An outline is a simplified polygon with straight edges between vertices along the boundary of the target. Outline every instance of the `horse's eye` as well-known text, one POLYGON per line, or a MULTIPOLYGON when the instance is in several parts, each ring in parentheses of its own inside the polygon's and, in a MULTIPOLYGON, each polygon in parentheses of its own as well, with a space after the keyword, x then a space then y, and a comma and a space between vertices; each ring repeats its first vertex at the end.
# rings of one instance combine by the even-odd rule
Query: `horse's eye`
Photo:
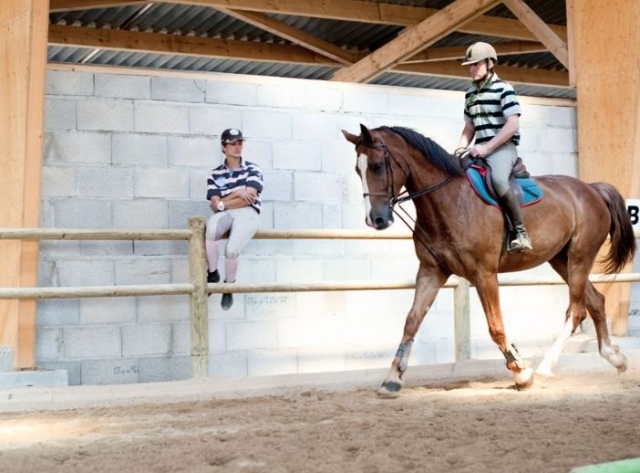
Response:
POLYGON ((384 164, 379 162, 377 163, 373 163, 370 167, 370 168, 373 173, 378 175, 383 173, 384 168, 384 164))

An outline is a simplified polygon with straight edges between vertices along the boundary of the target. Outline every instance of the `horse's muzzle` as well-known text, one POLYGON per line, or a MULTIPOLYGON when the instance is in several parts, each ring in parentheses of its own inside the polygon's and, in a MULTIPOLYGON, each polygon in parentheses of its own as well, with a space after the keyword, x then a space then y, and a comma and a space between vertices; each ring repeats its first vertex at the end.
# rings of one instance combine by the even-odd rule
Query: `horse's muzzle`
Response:
POLYGON ((390 208, 386 211, 378 212, 374 213, 373 210, 370 215, 371 219, 369 225, 377 230, 382 230, 387 228, 393 224, 394 222, 393 214, 390 208))

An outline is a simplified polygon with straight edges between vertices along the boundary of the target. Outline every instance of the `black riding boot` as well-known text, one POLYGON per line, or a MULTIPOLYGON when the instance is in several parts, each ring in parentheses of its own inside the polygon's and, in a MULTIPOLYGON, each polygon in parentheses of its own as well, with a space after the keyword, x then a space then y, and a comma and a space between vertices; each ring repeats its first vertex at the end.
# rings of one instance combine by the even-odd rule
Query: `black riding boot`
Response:
POLYGON ((506 194, 501 197, 500 202, 503 209, 513 226, 516 234, 514 239, 507 242, 507 251, 511 253, 524 252, 528 252, 532 250, 532 244, 525 227, 520 206, 518 201, 515 195, 511 189, 509 189, 506 194))

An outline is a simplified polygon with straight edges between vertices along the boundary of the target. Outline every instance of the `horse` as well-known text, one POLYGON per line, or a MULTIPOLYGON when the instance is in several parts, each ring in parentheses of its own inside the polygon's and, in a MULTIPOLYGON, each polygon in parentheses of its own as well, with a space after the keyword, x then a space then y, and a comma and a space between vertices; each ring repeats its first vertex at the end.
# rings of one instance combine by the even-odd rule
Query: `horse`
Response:
POLYGON ((359 136, 342 129, 343 136, 356 147, 356 171, 362 182, 367 225, 377 230, 387 229, 394 221, 394 205, 412 199, 416 213, 413 231, 414 248, 419 261, 414 298, 406 319, 402 337, 390 369, 378 391, 381 396, 396 396, 402 388, 415 335, 440 289, 452 274, 467 279, 476 289, 487 321, 490 337, 504 355, 506 366, 514 375, 516 390, 527 389, 534 383, 534 372, 506 337, 500 305, 497 274, 530 269, 547 262, 568 285, 570 298, 562 331, 537 368, 535 374, 550 376, 567 341, 588 313, 593 319, 600 355, 621 373, 627 369, 627 359, 618 346, 612 344, 607 331, 604 296, 587 279, 601 247, 609 234, 610 246, 603 259, 605 274, 618 274, 635 255, 636 241, 623 198, 614 186, 604 182, 590 183, 565 175, 545 175, 530 178, 542 189, 544 197, 534 205, 523 208, 524 218, 534 250, 524 253, 506 252, 506 226, 502 212, 480 200, 464 175, 469 161, 450 154, 434 141, 409 128, 384 126, 370 130, 361 123, 359 136))

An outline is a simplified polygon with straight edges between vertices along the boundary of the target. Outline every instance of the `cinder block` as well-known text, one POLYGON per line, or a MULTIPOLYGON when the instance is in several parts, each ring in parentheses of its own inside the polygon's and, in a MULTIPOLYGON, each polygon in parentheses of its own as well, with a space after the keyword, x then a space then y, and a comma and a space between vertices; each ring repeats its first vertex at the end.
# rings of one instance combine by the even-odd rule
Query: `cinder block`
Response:
POLYGON ((329 257, 333 256, 337 257, 343 255, 344 242, 339 239, 333 239, 329 240, 293 240, 293 249, 292 254, 302 256, 316 257, 320 256, 329 257))
POLYGON ((58 387, 68 386, 67 372, 63 370, 55 370, 53 371, 17 371, 9 373, 0 373, 0 389, 12 389, 37 386, 58 387))
POLYGON ((381 88, 373 87, 369 88, 355 87, 350 90, 343 92, 343 111, 347 113, 366 114, 374 113, 377 114, 389 114, 389 101, 388 94, 383 92, 381 88))
POLYGON ((237 350, 239 351, 221 352, 214 352, 210 354, 209 375, 213 378, 239 378, 246 377, 248 372, 247 352, 243 350, 237 350))
MULTIPOLYGON (((191 346, 190 339, 191 335, 190 331, 191 329, 189 321, 178 322, 172 323, 172 331, 170 352, 172 356, 183 355, 189 355, 191 351, 191 346)), ((218 349, 222 349, 222 347, 218 347, 218 349)))
POLYGON ((283 202, 274 205, 274 227, 280 229, 303 229, 322 228, 322 204, 315 203, 283 202))
POLYGON ((284 293, 262 294, 259 293, 255 294, 247 294, 245 297, 246 319, 278 318, 295 317, 295 299, 292 293, 284 293))
POLYGON ((118 165, 141 165, 162 166, 167 164, 167 137, 163 135, 159 135, 132 133, 114 133, 112 142, 113 164, 118 165))
POLYGON ((0 373, 10 372, 13 371, 13 351, 11 347, 4 346, 0 346, 0 373))
POLYGON ((292 137, 294 140, 311 141, 316 142, 321 141, 334 143, 338 140, 344 140, 344 137, 340 131, 340 128, 336 122, 335 117, 329 115, 313 113, 298 114, 292 124, 292 137))
POLYGON ((196 169, 189 169, 189 195, 190 199, 194 200, 198 200, 206 198, 207 188, 207 179, 210 172, 204 167, 196 169))
MULTIPOLYGON (((438 111, 434 109, 432 98, 413 94, 409 95, 395 94, 388 94, 388 112, 390 115, 402 117, 406 116, 421 117, 425 117, 438 116, 438 111)), ((462 109, 458 109, 458 116, 462 119, 462 109)), ((440 107, 443 105, 441 101, 440 103, 436 104, 440 107)), ((446 104, 450 106, 452 104, 448 103, 446 104)))
POLYGON ((138 322, 167 321, 180 321, 189 320, 189 298, 186 296, 146 296, 138 299, 138 322))
MULTIPOLYGON (((243 153, 247 160, 256 164, 259 165, 263 172, 274 168, 273 161, 272 141, 270 140, 251 139, 245 142, 243 153)), ((222 154, 219 161, 214 160, 212 164, 222 163, 222 154)))
POLYGON ((136 102, 134 106, 134 113, 135 131, 141 132, 158 133, 188 133, 189 129, 189 110, 187 106, 181 105, 175 105, 167 103, 136 102))
POLYGON ((151 77, 151 98, 154 100, 163 100, 181 102, 204 102, 205 97, 206 83, 204 80, 182 79, 177 78, 151 77))
POLYGON ((36 359, 50 361, 60 359, 62 352, 62 345, 63 339, 62 328, 48 328, 42 327, 37 330, 36 335, 36 359))
POLYGON ((307 373, 319 373, 345 371, 345 348, 337 346, 326 346, 328 347, 298 348, 298 373, 302 374, 307 373))
POLYGON ((85 168, 78 170, 77 181, 78 179, 78 195, 82 198, 91 197, 110 198, 119 199, 133 197, 134 178, 132 169, 123 167, 105 167, 100 169, 92 168, 85 168))
POLYGON ((79 130, 113 131, 133 131, 134 125, 133 101, 104 98, 78 100, 77 108, 78 122, 77 126, 79 130))
POLYGON ((221 155, 219 140, 211 137, 194 136, 188 136, 180 137, 174 136, 168 138, 168 161, 170 166, 193 166, 203 168, 212 167, 212 157, 221 155))
POLYGON ((249 139, 259 138, 264 139, 289 140, 292 138, 292 124, 293 118, 291 114, 287 113, 277 113, 260 110, 251 110, 251 112, 243 112, 242 125, 243 134, 249 139))
MULTIPOLYGON (((168 214, 168 222, 169 228, 184 229, 188 228, 188 222, 190 217, 202 217, 206 220, 212 213, 209 202, 203 198, 195 201, 177 200, 169 201, 168 214)), ((186 243, 182 242, 184 247, 186 248, 186 243)))
MULTIPOLYGON (((188 255, 188 247, 186 241, 134 241, 133 244, 134 254, 140 256, 164 256, 169 257, 179 255, 188 255)), ((184 226, 180 228, 187 228, 184 226)))
POLYGON ((115 201, 113 204, 113 224, 114 228, 129 229, 162 229, 167 228, 168 222, 168 213, 167 204, 164 200, 158 199, 138 199, 130 201, 115 201))
POLYGON ((45 199, 53 197, 77 197, 77 187, 76 170, 71 167, 66 167, 44 166, 42 169, 42 197, 45 199))
POLYGON ((131 357, 149 355, 167 355, 170 353, 171 337, 171 325, 166 323, 139 323, 122 327, 122 353, 124 357, 131 357))
MULTIPOLYGON (((226 321, 211 319, 210 317, 209 324, 209 353, 218 352, 227 348, 226 337, 226 321)), ((222 312, 219 308, 218 312, 222 312)), ((190 353, 190 347, 189 350, 190 353)))
POLYGON ((75 327, 65 327, 63 332, 64 340, 64 354, 65 358, 78 359, 87 359, 105 357, 119 358, 121 355, 121 338, 120 327, 116 326, 103 326, 75 327))
POLYGON ((52 71, 47 71, 46 90, 47 95, 89 96, 94 94, 94 75, 91 73, 72 71, 52 71))
POLYGON ((145 258, 122 259, 114 261, 115 269, 115 285, 130 285, 169 284, 171 275, 170 270, 170 260, 167 258, 151 258, 147 257, 145 258))
POLYGON ((139 382, 160 382, 186 380, 191 378, 191 360, 189 356, 173 356, 167 357, 159 357, 141 358, 139 361, 139 382))
POLYGON ((81 377, 83 385, 100 385, 123 384, 131 384, 140 382, 140 367, 138 359, 106 359, 104 360, 84 360, 81 364, 81 377))
POLYGON ((46 165, 63 163, 76 165, 81 163, 94 164, 111 164, 111 138, 109 134, 97 132, 73 131, 59 131, 61 132, 49 133, 45 134, 44 151, 44 161, 46 165))
POLYGON ((62 287, 69 287, 76 286, 80 287, 87 286, 112 286, 114 283, 114 263, 110 260, 71 260, 67 261, 58 261, 55 270, 55 279, 58 285, 62 287))
POLYGON ((95 74, 95 96, 100 97, 107 97, 125 99, 149 99, 151 94, 151 78, 147 76, 142 76, 119 74, 95 74))
POLYGON ((290 202, 293 198, 293 173, 290 171, 268 170, 263 170, 264 186, 264 190, 261 195, 263 202, 268 201, 281 201, 290 202))
POLYGON ((277 281, 281 283, 287 283, 316 282, 324 280, 324 269, 323 258, 315 258, 293 257, 294 258, 279 259, 276 264, 276 273, 277 281))
POLYGON ((82 324, 126 324, 136 322, 137 300, 135 297, 119 297, 117 298, 84 298, 80 300, 80 319, 82 324))
POLYGON ((206 82, 206 102, 210 103, 225 104, 248 106, 255 106, 257 103, 257 85, 253 84, 236 82, 226 82, 218 80, 210 80, 206 82))
POLYGON ((576 124, 576 107, 570 107, 554 106, 549 108, 549 125, 553 127, 559 126, 564 127, 574 128, 576 124))
POLYGON ((320 173, 304 172, 299 172, 294 174, 294 199, 297 201, 322 202, 341 202, 343 191, 342 180, 339 176, 320 173))
POLYGON ((308 170, 317 171, 321 170, 321 155, 320 148, 315 144, 295 142, 278 142, 273 144, 273 164, 275 168, 280 169, 308 170))
POLYGON ((248 376, 269 376, 286 374, 297 373, 297 350, 253 350, 248 352, 248 376))
POLYGON ((389 367, 395 353, 395 350, 387 348, 388 349, 372 347, 347 347, 345 355, 345 366, 346 370, 378 369, 389 367))
POLYGON ((227 350, 241 350, 246 349, 248 350, 262 348, 278 348, 277 334, 278 330, 276 321, 266 320, 244 322, 238 321, 228 321, 226 326, 227 332, 227 350))
POLYGON ((54 97, 47 97, 45 100, 44 131, 71 130, 76 129, 76 107, 77 101, 73 99, 65 99, 54 97))
POLYGON ((39 369, 50 371, 55 371, 60 370, 66 372, 67 381, 69 386, 73 386, 82 384, 81 375, 81 362, 77 361, 71 362, 60 361, 48 362, 36 360, 39 369))
POLYGON ((79 311, 80 299, 43 299, 37 301, 37 328, 51 326, 65 326, 80 323, 79 311))
POLYGON ((341 110, 343 101, 342 92, 339 88, 326 87, 326 82, 318 82, 313 84, 313 87, 308 87, 305 89, 306 97, 307 109, 316 111, 329 112, 337 112, 341 110))
POLYGON ((189 177, 188 170, 184 169, 170 168, 155 168, 147 167, 145 168, 137 168, 135 174, 135 196, 145 198, 163 198, 167 199, 174 198, 188 198, 189 192, 189 177))
POLYGON ((302 109, 306 108, 306 98, 305 87, 297 85, 297 80, 290 83, 282 84, 269 84, 259 85, 257 89, 257 104, 259 107, 274 108, 279 108, 302 109))
POLYGON ((80 241, 81 255, 85 257, 89 256, 98 257, 106 257, 113 258, 123 256, 128 256, 132 255, 133 249, 132 241, 122 240, 106 241, 92 240, 80 241))
POLYGON ((242 120, 241 122, 242 115, 240 110, 206 105, 201 106, 196 105, 189 107, 190 125, 190 132, 194 134, 215 135, 219 144, 219 136, 225 128, 241 128, 242 120))

